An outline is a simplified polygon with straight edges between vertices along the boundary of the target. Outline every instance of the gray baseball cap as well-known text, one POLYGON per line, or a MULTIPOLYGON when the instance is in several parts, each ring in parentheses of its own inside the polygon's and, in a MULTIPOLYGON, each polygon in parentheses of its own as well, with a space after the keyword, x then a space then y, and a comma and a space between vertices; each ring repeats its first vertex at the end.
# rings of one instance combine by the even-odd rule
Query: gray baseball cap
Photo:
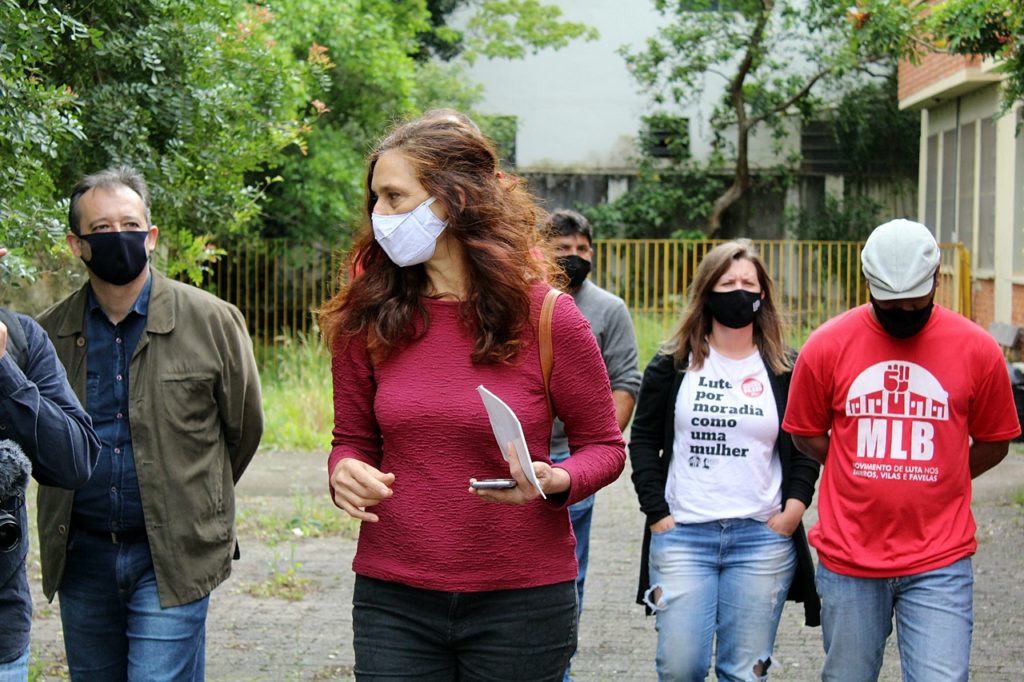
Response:
POLYGON ((919 222, 903 219, 896 219, 876 227, 868 238, 861 254, 862 269, 872 296, 877 300, 915 298, 926 295, 932 290, 934 274, 940 263, 940 251, 932 232, 919 222))

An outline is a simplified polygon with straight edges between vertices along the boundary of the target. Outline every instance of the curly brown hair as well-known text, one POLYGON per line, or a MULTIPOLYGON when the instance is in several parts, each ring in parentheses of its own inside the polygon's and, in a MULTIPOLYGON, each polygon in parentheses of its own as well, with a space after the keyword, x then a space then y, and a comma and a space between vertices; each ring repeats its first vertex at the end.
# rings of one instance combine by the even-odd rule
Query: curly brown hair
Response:
POLYGON ((499 171, 497 154, 492 143, 473 127, 452 116, 427 115, 398 125, 380 142, 368 157, 365 213, 361 232, 339 273, 340 291, 317 311, 320 329, 330 349, 366 330, 368 349, 376 362, 416 337, 415 315, 423 318, 422 333, 429 327, 429 315, 420 301, 428 286, 426 271, 423 264, 402 268, 394 264, 372 236, 371 217, 376 199, 371 187, 375 165, 383 153, 396 150, 410 163, 419 182, 448 214, 448 234, 459 242, 464 253, 468 291, 459 311, 464 324, 477 332, 472 361, 480 363, 510 362, 519 352, 523 334, 530 321, 530 286, 545 279, 545 249, 537 229, 542 213, 519 177, 499 171))
POLYGON ((772 371, 780 373, 792 368, 792 359, 785 342, 783 317, 776 306, 773 282, 749 239, 737 239, 717 246, 708 252, 700 262, 691 285, 689 299, 678 326, 660 352, 673 356, 677 367, 701 368, 709 353, 708 337, 712 330, 712 316, 708 307, 708 297, 718 281, 737 259, 750 260, 755 267, 761 289, 764 294, 759 312, 754 318, 753 329, 754 342, 772 371))

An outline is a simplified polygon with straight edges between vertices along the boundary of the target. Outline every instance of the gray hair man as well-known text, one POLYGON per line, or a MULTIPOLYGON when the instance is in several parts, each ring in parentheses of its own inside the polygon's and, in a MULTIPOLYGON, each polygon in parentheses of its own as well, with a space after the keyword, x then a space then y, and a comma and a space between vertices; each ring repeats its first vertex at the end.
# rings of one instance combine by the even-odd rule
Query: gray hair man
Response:
POLYGON ((50 600, 58 593, 68 662, 72 680, 200 680, 204 677, 206 616, 210 592, 229 575, 237 547, 234 534, 234 487, 256 451, 264 427, 260 388, 252 346, 242 315, 235 307, 199 289, 165 278, 148 261, 160 232, 150 221, 149 192, 143 177, 131 168, 111 168, 82 179, 71 192, 67 243, 88 269, 88 283, 39 317, 68 373, 72 387, 87 407, 102 445, 97 467, 87 486, 73 493, 41 485, 38 498, 43 587, 50 600))

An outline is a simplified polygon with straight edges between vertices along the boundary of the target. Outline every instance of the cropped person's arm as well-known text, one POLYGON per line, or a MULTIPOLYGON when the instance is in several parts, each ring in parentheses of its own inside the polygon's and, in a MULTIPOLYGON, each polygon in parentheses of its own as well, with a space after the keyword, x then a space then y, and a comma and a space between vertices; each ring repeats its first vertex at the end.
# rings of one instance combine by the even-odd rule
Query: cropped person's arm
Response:
POLYGON ((612 396, 615 408, 617 425, 621 431, 625 431, 632 417, 636 403, 634 395, 628 391, 622 390, 612 390, 612 396))
POLYGON ((232 306, 229 313, 222 318, 223 330, 222 337, 225 347, 222 353, 225 362, 222 373, 218 398, 218 407, 232 465, 233 480, 237 483, 255 454, 263 433, 264 422, 260 381, 253 350, 252 342, 240 312, 232 306))
POLYGON ((611 309, 607 317, 601 352, 607 369, 615 405, 616 419, 620 430, 625 431, 632 417, 641 380, 637 342, 631 318, 625 305, 617 301, 617 305, 611 309))
POLYGON ((676 370, 672 356, 658 354, 649 363, 643 374, 636 412, 631 429, 629 453, 632 470, 631 478, 639 501, 640 510, 646 515, 648 524, 655 531, 666 530, 672 526, 669 507, 665 497, 665 468, 662 461, 666 428, 665 422, 670 400, 676 400, 672 390, 675 383, 676 370))
POLYGON ((972 440, 969 452, 969 466, 972 479, 976 478, 1001 462, 1007 454, 1010 441, 1021 433, 1021 426, 1015 406, 1012 388, 1002 352, 991 339, 986 336, 987 344, 977 349, 975 358, 970 359, 971 365, 977 368, 978 384, 975 389, 976 398, 970 402, 969 431, 972 440))
POLYGON ((825 463, 829 447, 830 439, 828 433, 815 436, 802 436, 792 435, 794 445, 798 450, 821 464, 825 463))
POLYGON ((376 387, 372 365, 366 347, 366 334, 336 339, 332 349, 332 365, 334 421, 332 448, 328 461, 329 487, 333 503, 352 516, 363 521, 375 522, 380 519, 367 509, 391 496, 395 474, 381 472, 379 468, 382 455, 382 437, 374 410, 376 387))
POLYGON ((563 422, 572 457, 554 466, 569 474, 570 484, 567 494, 552 500, 553 504, 572 504, 587 497, 617 479, 625 465, 625 445, 617 423, 611 388, 603 359, 589 325, 568 295, 557 299, 552 322, 553 362, 551 381, 551 396, 556 413, 563 422))
POLYGON ((984 442, 975 440, 970 446, 969 457, 969 463, 972 480, 997 465, 1006 457, 1009 447, 1009 441, 984 442))
POLYGON ((39 324, 24 316, 19 316, 27 341, 26 371, 22 371, 6 351, 0 359, 0 424, 4 425, 0 438, 9 438, 17 442, 33 464, 33 476, 44 485, 73 489, 86 483, 99 456, 100 443, 92 428, 91 420, 68 385, 66 373, 51 342, 39 324))

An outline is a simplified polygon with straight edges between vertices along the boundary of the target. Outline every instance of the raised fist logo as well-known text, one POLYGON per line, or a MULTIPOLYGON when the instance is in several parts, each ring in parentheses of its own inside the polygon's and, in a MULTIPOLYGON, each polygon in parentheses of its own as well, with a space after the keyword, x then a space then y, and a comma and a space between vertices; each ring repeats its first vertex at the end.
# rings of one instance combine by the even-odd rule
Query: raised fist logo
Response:
POLYGON ((892 392, 906 392, 909 387, 909 381, 910 367, 905 364, 899 364, 895 363, 888 366, 884 373, 883 387, 885 391, 892 392))

